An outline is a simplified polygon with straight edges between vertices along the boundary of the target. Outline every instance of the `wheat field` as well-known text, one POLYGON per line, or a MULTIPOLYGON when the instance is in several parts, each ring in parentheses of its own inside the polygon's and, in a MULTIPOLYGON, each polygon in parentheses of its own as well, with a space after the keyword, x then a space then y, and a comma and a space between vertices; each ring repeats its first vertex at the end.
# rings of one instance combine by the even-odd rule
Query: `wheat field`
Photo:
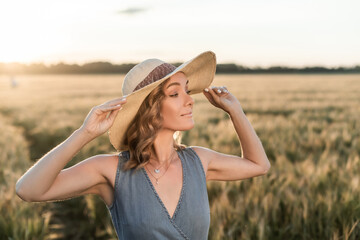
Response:
MULTIPOLYGON (((211 212, 210 239, 360 239, 360 75, 216 75, 213 86, 225 85, 239 100, 247 117, 261 140, 272 166, 268 174, 255 178, 232 182, 212 181, 207 183, 211 212)), ((2 75, 0 81, 0 239, 117 239, 105 204, 98 197, 89 195, 59 202, 27 203, 18 198, 15 193, 15 181, 39 158, 65 139, 81 125, 91 107, 120 96, 123 75, 16 75, 17 86, 12 86, 9 77, 2 75)), ((201 93, 193 96, 195 100, 194 112, 195 128, 183 133, 183 144, 204 146, 227 154, 241 155, 241 147, 231 121, 227 114, 211 105, 201 93)), ((90 156, 114 151, 105 133, 85 146, 67 166, 72 165, 90 156)))

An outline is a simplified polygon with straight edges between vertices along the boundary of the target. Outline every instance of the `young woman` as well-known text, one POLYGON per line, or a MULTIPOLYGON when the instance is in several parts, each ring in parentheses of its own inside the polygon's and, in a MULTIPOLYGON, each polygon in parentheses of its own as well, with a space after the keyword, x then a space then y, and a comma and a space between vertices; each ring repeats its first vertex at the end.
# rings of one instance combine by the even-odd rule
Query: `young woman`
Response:
POLYGON ((112 100, 93 108, 89 113, 81 127, 62 143, 46 154, 17 181, 16 190, 19 197, 26 201, 49 201, 66 199, 87 194, 96 194, 102 198, 108 208, 119 239, 208 239, 208 232, 210 224, 210 212, 206 184, 209 180, 233 181, 265 174, 271 167, 260 141, 246 117, 238 100, 224 87, 209 87, 215 75, 216 63, 215 53, 207 51, 177 67, 157 59, 148 59, 135 66, 125 77, 122 90, 125 97, 112 100), (192 116, 194 101, 190 95, 202 92, 211 104, 229 114, 241 143, 243 153, 242 157, 220 153, 204 147, 193 146, 187 147, 176 142, 174 138, 175 133, 192 129, 195 125, 192 116), (92 140, 108 130, 111 144, 118 150, 119 154, 95 155, 67 169, 63 169, 79 150, 92 140))

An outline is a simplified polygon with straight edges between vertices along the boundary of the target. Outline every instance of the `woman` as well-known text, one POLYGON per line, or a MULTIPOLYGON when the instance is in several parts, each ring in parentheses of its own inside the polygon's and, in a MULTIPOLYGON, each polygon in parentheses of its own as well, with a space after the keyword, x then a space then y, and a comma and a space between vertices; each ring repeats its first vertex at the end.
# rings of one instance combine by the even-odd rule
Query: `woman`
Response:
POLYGON ((109 101, 92 109, 81 127, 62 143, 45 155, 19 179, 16 185, 16 192, 24 201, 49 201, 66 199, 87 194, 96 194, 102 198, 108 208, 119 239, 207 239, 210 222, 210 212, 206 186, 206 181, 212 180, 233 181, 265 174, 270 169, 270 165, 261 143, 254 130, 248 121, 238 100, 224 87, 209 87, 215 75, 216 63, 215 53, 207 51, 177 67, 157 59, 149 59, 135 66, 125 77, 122 90, 124 97, 109 101), (227 112, 230 116, 243 147, 243 157, 223 154, 203 147, 186 147, 176 142, 174 138, 175 132, 188 130, 194 127, 192 112, 194 101, 190 95, 202 92, 211 104, 227 112), (93 156, 67 169, 63 169, 82 147, 108 130, 111 143, 121 153, 93 156))

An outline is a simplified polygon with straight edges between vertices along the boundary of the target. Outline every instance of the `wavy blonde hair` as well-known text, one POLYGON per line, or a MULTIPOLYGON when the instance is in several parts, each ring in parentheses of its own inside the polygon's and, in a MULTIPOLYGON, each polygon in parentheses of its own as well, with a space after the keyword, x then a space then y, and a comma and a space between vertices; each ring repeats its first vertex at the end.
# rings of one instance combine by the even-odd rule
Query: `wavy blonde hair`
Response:
MULTIPOLYGON (((155 153, 154 142, 158 132, 163 127, 163 118, 161 114, 161 104, 165 97, 164 86, 169 80, 168 78, 152 91, 144 100, 126 132, 125 137, 125 146, 129 147, 130 159, 123 166, 124 171, 135 168, 137 170, 145 166, 150 161, 151 151, 155 153)), ((173 141, 173 145, 176 150, 184 149, 187 146, 181 143, 182 132, 178 131, 174 134, 176 137, 173 141)))

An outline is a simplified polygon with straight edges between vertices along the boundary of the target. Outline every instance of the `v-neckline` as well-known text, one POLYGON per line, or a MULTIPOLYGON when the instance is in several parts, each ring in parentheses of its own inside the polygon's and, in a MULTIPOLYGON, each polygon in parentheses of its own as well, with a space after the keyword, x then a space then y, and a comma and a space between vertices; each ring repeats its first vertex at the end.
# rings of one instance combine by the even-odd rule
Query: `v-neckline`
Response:
POLYGON ((168 210, 162 200, 158 194, 149 177, 144 167, 142 169, 153 191, 155 195, 159 201, 162 206, 165 210, 170 220, 174 220, 175 217, 179 208, 182 198, 184 190, 185 182, 185 167, 183 159, 182 160, 181 155, 177 150, 177 154, 180 160, 181 160, 182 172, 182 178, 183 178, 181 190, 180 194, 173 216, 170 216, 170 214, 168 210))

